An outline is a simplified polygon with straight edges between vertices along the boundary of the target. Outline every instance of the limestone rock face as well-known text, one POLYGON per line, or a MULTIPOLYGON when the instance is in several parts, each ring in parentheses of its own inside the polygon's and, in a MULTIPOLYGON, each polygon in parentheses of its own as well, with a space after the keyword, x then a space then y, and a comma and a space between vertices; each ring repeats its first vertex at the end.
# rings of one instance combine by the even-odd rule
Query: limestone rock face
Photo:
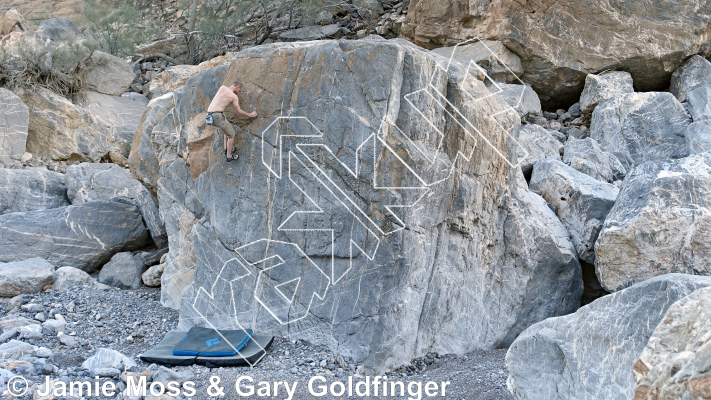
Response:
POLYGON ((139 210, 155 244, 160 248, 167 246, 165 227, 160 217, 158 206, 148 190, 138 181, 132 177, 129 170, 112 164, 102 163, 84 163, 68 167, 66 175, 67 179, 67 194, 73 204, 77 205, 96 200, 109 200, 115 197, 126 197, 132 200, 139 210))
POLYGON ((566 231, 541 198, 529 192, 516 165, 516 146, 512 136, 521 120, 515 111, 495 114, 505 110, 481 82, 455 65, 448 71, 436 65, 436 57, 401 40, 299 42, 255 47, 236 54, 234 60, 196 74, 174 92, 152 100, 135 135, 130 159, 131 171, 157 194, 170 245, 161 284, 163 304, 180 308, 181 326, 210 325, 223 328, 258 324, 260 330, 324 344, 374 370, 388 369, 429 351, 456 353, 508 345, 525 327, 550 316, 572 312, 579 304, 582 287, 580 267, 566 231), (240 103, 246 110, 256 109, 261 119, 233 121, 243 128, 238 162, 225 163, 221 134, 204 123, 204 113, 219 85, 237 78, 245 84, 240 103), (440 92, 459 109, 463 118, 452 119, 441 106, 440 92), (269 266, 260 261, 277 254, 286 263, 269 266))
POLYGON ((487 41, 474 41, 472 43, 454 47, 445 47, 437 48, 432 51, 447 58, 452 58, 468 66, 472 61, 486 71, 490 78, 497 82, 506 83, 519 83, 518 78, 523 74, 523 70, 520 58, 510 51, 501 42, 485 40, 487 41))
POLYGON ((520 115, 533 114, 538 114, 542 112, 540 99, 533 89, 529 85, 507 84, 499 84, 499 90, 492 88, 489 89, 492 90, 497 91, 496 97, 504 103, 514 108, 520 115))
POLYGON ((157 98, 171 92, 185 84, 190 77, 202 71, 228 62, 234 57, 234 53, 229 53, 203 62, 198 65, 175 65, 167 68, 163 71, 154 76, 150 83, 149 90, 151 98, 157 98))
POLYGON ((687 96, 693 90, 702 86, 711 85, 711 63, 703 57, 695 55, 674 71, 672 76, 669 90, 680 102, 684 102, 688 100, 687 96))
POLYGON ((146 266, 136 257, 130 253, 125 252, 114 255, 108 263, 102 267, 97 279, 101 283, 123 289, 139 289, 142 284, 141 275, 146 271, 146 266))
POLYGON ((0 262, 18 261, 33 257, 40 257, 55 265, 71 265, 91 273, 110 259, 117 252, 144 247, 148 243, 149 237, 140 213, 136 206, 127 200, 118 199, 114 201, 95 201, 76 206, 71 206, 46 210, 7 214, 0 216, 0 262))
POLYGON ((689 57, 696 54, 709 55, 711 44, 705 39, 711 30, 705 18, 711 13, 711 5, 700 0, 631 2, 610 2, 602 0, 567 0, 552 2, 522 2, 502 0, 458 0, 442 1, 412 0, 408 9, 407 20, 401 32, 417 44, 427 48, 453 45, 472 37, 501 41, 507 48, 520 57, 524 70, 524 80, 531 83, 545 105, 573 104, 580 95, 587 75, 612 70, 631 71, 637 89, 641 91, 660 90, 667 87, 673 71, 689 57))
POLYGON ((64 17, 55 17, 57 18, 52 18, 42 21, 36 31, 40 35, 48 38, 54 41, 59 41, 74 40, 77 36, 81 36, 81 32, 76 25, 71 19, 64 17))
POLYGON ((610 162, 613 158, 619 163, 615 156, 610 153, 602 151, 598 143, 593 138, 578 139, 571 137, 566 141, 564 151, 563 162, 575 169, 598 180, 606 182, 611 182, 620 178, 612 169, 610 162))
MULTIPOLYGON (((95 92, 88 92, 84 96, 81 102, 82 106, 91 112, 97 117, 110 125, 113 131, 112 136, 114 141, 121 143, 131 144, 133 136, 139 124, 148 102, 146 98, 132 98, 120 96, 111 96, 95 92)), ((124 156, 128 156, 127 150, 124 156)))
POLYGON ((633 374, 636 383, 634 400, 706 399, 711 397, 711 373, 708 368, 711 357, 711 335, 711 288, 704 288, 696 291, 673 304, 656 328, 634 366, 633 374))
POLYGON ((27 142, 27 151, 31 153, 57 160, 69 160, 98 161, 110 150, 112 142, 112 130, 109 124, 99 119, 92 113, 74 104, 68 100, 46 89, 40 89, 35 93, 26 95, 25 100, 29 108, 30 118, 27 142))
POLYGON ((557 214, 570 234, 573 243, 581 260, 591 263, 595 260, 594 245, 607 214, 613 206, 617 197, 619 189, 613 185, 596 180, 591 177, 573 169, 559 161, 546 159, 538 161, 534 165, 530 185, 531 189, 540 193, 547 202, 556 206, 557 214))
POLYGON ((521 145, 519 149, 519 157, 521 168, 524 174, 529 175, 533 168, 533 166, 537 161, 549 158, 556 160, 560 160, 565 146, 558 140, 546 129, 538 125, 525 125, 520 129, 518 141, 521 145), (524 148, 528 155, 522 151, 524 148))
POLYGON ((711 195, 711 153, 702 153, 681 160, 651 162, 643 164, 633 169, 627 177, 616 203, 608 215, 596 245, 596 273, 603 287, 610 291, 615 291, 652 277, 673 272, 701 275, 711 275, 711 244, 708 239, 711 235, 711 208, 708 200, 711 195))
POLYGON ((81 269, 69 266, 64 266, 56 269, 53 285, 53 290, 57 291, 70 290, 78 286, 81 286, 89 284, 94 284, 96 281, 87 273, 81 269))
POLYGON ((686 142, 687 144, 687 149, 691 155, 706 152, 711 152, 711 121, 701 121, 699 122, 695 122, 689 125, 685 133, 686 142))
POLYGON ((6 89, 0 87, 0 165, 4 164, 7 165, 11 164, 13 160, 19 160, 25 151, 28 131, 29 117, 29 113, 27 107, 18 96, 6 89))
POLYGON ((10 213, 40 210, 68 206, 69 202, 64 175, 44 169, 0 169, 0 215, 10 213))
POLYGON ((126 61, 110 54, 99 51, 95 51, 91 57, 91 61, 86 67, 86 76, 85 83, 88 89, 104 94, 118 96, 125 92, 134 80, 135 74, 126 61))
POLYGON ((711 78, 708 83, 708 84, 698 87, 692 90, 687 94, 688 108, 693 121, 698 122, 707 120, 711 120, 711 78))
POLYGON ((678 300, 701 288, 711 286, 711 277, 694 276, 679 274, 669 274, 644 281, 626 289, 598 299, 570 315, 549 319, 534 325, 522 333, 510 347, 506 356, 506 363, 510 375, 506 384, 516 399, 564 400, 581 399, 629 400, 633 397, 635 386, 632 369, 639 355, 645 347, 656 326, 663 320, 668 308, 678 300))
POLYGON ((54 278, 55 270, 54 266, 45 260, 40 258, 30 258, 30 259, 14 262, 4 263, 0 263, 0 297, 13 297, 22 294, 36 293, 42 290, 44 286, 51 284, 54 278))
POLYGON ((584 88, 580 98, 580 106, 582 114, 591 115, 597 105, 602 102, 623 94, 634 92, 632 76, 627 72, 616 71, 598 75, 590 74, 586 77, 584 88))
POLYGON ((644 162, 672 158, 682 158, 688 155, 683 133, 691 122, 682 104, 669 93, 658 92, 625 94, 603 102, 596 107, 592 116, 590 136, 597 141, 602 149, 616 155, 626 168, 633 165, 638 165, 644 162))
POLYGON ((97 162, 111 153, 128 157, 128 148, 146 105, 139 101, 124 97, 108 96, 93 92, 89 92, 76 104, 46 89, 40 89, 35 93, 27 93, 23 96, 29 107, 30 115, 29 132, 27 142, 27 151, 56 160, 86 161, 97 162))

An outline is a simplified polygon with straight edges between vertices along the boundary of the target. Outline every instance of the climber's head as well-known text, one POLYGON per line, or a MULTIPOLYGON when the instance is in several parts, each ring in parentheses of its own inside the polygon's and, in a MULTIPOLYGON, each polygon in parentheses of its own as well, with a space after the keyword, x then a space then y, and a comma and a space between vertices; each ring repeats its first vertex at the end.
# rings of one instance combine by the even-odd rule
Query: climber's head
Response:
POLYGON ((228 87, 236 94, 238 94, 242 89, 242 83, 236 80, 232 82, 232 84, 228 87))

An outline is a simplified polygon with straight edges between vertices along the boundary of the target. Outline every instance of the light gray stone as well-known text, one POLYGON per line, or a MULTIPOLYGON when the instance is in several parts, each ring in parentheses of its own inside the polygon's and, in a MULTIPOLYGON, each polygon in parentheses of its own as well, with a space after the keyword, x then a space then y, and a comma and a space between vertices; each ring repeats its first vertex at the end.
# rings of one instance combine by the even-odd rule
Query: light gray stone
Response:
POLYGON ((29 116, 28 107, 23 103, 21 99, 12 92, 6 89, 0 87, 0 165, 4 164, 7 165, 11 164, 13 160, 20 160, 26 148, 26 143, 28 134, 29 116))
POLYGON ((669 90, 680 102, 684 102, 688 100, 688 94, 693 90, 699 87, 711 84, 711 63, 703 57, 698 55, 694 55, 687 61, 676 69, 672 75, 669 90))
POLYGON ((24 317, 20 317, 15 315, 10 315, 12 316, 7 316, 0 319, 0 327, 4 331, 8 331, 15 328, 19 328, 33 323, 33 321, 24 317))
POLYGON ((711 343, 711 288, 702 288, 679 300, 667 309, 667 313, 657 326, 634 366, 633 373, 636 384, 634 400, 668 400, 709 398, 711 393, 711 374, 709 370, 711 343))
POLYGON ((56 335, 59 333, 64 331, 66 326, 66 321, 62 319, 50 319, 42 323, 42 330, 45 334, 50 335, 56 335))
POLYGON ((570 167, 559 161, 546 159, 534 163, 530 184, 531 190, 539 193, 547 202, 556 206, 558 216, 567 230, 576 249, 579 259, 593 264, 595 258, 594 249, 595 242, 607 215, 614 204, 620 189, 610 184, 599 181, 570 167))
POLYGON ((340 32, 340 26, 336 24, 321 26, 311 26, 285 31, 279 35, 279 40, 284 42, 307 41, 315 40, 332 37, 340 32))
POLYGON ((135 74, 127 62, 120 58, 97 50, 93 54, 90 61, 86 66, 86 73, 85 84, 88 89, 104 94, 118 96, 127 91, 129 87, 135 78, 135 74))
POLYGON ((617 183, 625 178, 627 174, 627 170, 617 157, 613 154, 609 152, 603 152, 606 156, 613 175, 613 180, 617 183))
POLYGON ((707 85, 698 86, 692 90, 687 94, 688 108, 693 121, 696 122, 711 120, 711 78, 707 85))
POLYGON ((633 397, 635 384, 632 372, 633 365, 646 345, 655 328, 673 303, 700 288, 711 286, 711 277, 706 277, 677 274, 668 274, 644 281, 626 289, 598 299, 570 315, 549 319, 534 325, 521 334, 508 350, 505 363, 510 374, 506 384, 516 399, 564 400, 581 399, 627 400, 633 397))
POLYGON ((40 257, 55 265, 71 265, 91 273, 105 263, 117 252, 134 250, 146 246, 150 238, 138 208, 130 200, 118 198, 112 201, 99 200, 79 205, 46 210, 7 214, 0 216, 0 262, 6 262, 22 260, 32 257, 40 257))
POLYGON ((136 289, 140 288, 142 283, 141 276, 146 271, 146 266, 136 257, 129 253, 118 253, 111 258, 110 262, 103 266, 97 278, 98 282, 123 289, 136 289))
POLYGON ((155 188, 170 244, 160 290, 180 306, 180 328, 211 323, 220 328, 237 327, 237 320, 259 326, 261 331, 326 345, 373 371, 385 371, 431 351, 461 354, 475 349, 505 347, 526 327, 549 316, 569 313, 579 306, 582 284, 580 267, 566 231, 542 199, 529 192, 522 175, 506 161, 516 164, 515 137, 521 118, 508 112, 480 81, 456 66, 447 75, 436 64, 435 56, 404 41, 379 39, 363 41, 318 41, 267 45, 239 51, 232 61, 198 73, 170 95, 152 100, 132 145, 131 171, 155 188), (290 115, 305 117, 326 134, 316 138, 314 128, 303 119, 286 120, 272 126, 273 118, 240 121, 245 132, 239 161, 225 164, 221 133, 202 124, 206 105, 220 85, 238 76, 248 93, 278 92, 285 103, 262 96, 245 97, 241 104, 253 106, 261 116, 280 115, 281 110, 292 110, 290 115), (259 254, 280 255, 290 265, 305 266, 304 270, 281 267, 271 270, 264 290, 274 295, 276 285, 301 280, 290 310, 279 297, 273 314, 255 305, 254 292, 261 269, 252 263, 259 254), (358 186, 356 204, 386 236, 378 235, 379 247, 357 218, 313 176, 311 160, 322 167, 350 199, 358 186), (482 134, 464 130, 441 109, 441 101, 423 92, 405 98, 408 94, 430 88, 444 94, 482 134), (415 207, 398 208, 400 224, 384 206, 417 200, 422 189, 376 189, 374 167, 382 185, 420 187, 417 176, 434 185, 415 207), (283 141, 281 157, 275 150, 275 133, 284 130, 312 136, 283 141), (323 158, 295 145, 306 141, 329 147, 340 161, 324 151, 323 158), (307 188, 308 196, 325 211, 321 216, 290 214, 313 207, 297 185, 307 188), (279 230, 291 225, 334 229, 334 239, 316 231, 279 230), (390 148, 359 144, 379 131, 390 148), (278 179, 265 167, 282 163, 282 176, 278 179), (324 263, 325 275, 310 267, 309 259, 324 263), (360 159, 358 177, 344 168, 355 169, 355 161, 360 159), (300 320, 283 324, 277 318, 300 320), (362 250, 350 246, 352 239, 362 250), (280 80, 273 79, 278 67, 280 80), (445 316, 458 314, 456 321, 445 316))
POLYGON ((517 148, 519 160, 521 168, 525 175, 529 175, 533 168, 533 164, 542 159, 551 158, 556 160, 560 160, 564 150, 564 145, 553 136, 550 131, 538 125, 523 125, 519 133, 518 141, 521 147, 517 148), (522 151, 524 148, 528 155, 522 151))
POLYGON ((683 134, 691 121, 683 107, 671 93, 653 92, 649 93, 635 93, 622 95, 601 103, 593 112, 590 136, 599 142, 601 149, 614 153, 626 168, 633 165, 638 165, 644 162, 672 158, 682 158, 688 155, 683 134))
POLYGON ((191 370, 186 370, 178 372, 160 365, 152 374, 153 381, 161 382, 165 384, 172 382, 178 382, 182 384, 183 382, 193 380, 194 376, 191 370))
POLYGON ((490 78, 497 82, 506 83, 521 83, 519 78, 523 73, 523 69, 520 58, 504 46, 501 42, 487 40, 483 41, 472 41, 471 43, 458 46, 436 48, 431 51, 449 59, 451 58, 469 67, 471 62, 475 63, 486 71, 490 78))
POLYGON ((0 169, 0 215, 9 213, 42 210, 66 206, 70 204, 66 193, 65 178, 63 174, 42 169, 0 169))
POLYGON ((711 243, 708 239, 711 235, 711 206, 708 201, 711 194, 711 153, 702 153, 684 159, 652 162, 643 164, 633 169, 628 175, 613 208, 608 215, 596 245, 596 273, 603 287, 609 291, 616 291, 652 277, 673 272, 701 275, 711 275, 711 243))
POLYGON ((118 142, 123 143, 131 143, 133 139, 133 135, 139 124, 144 111, 147 105, 147 99, 143 98, 134 99, 122 96, 112 96, 95 92, 87 92, 83 96, 80 102, 82 106, 91 112, 98 118, 109 124, 113 129, 113 139, 118 142))
POLYGON ((56 18, 52 18, 42 21, 36 31, 36 33, 53 41, 73 41, 82 35, 75 23, 71 19, 63 17, 58 17, 56 18))
POLYGON ((158 206, 151 194, 140 182, 132 177, 129 170, 116 165, 101 163, 84 163, 68 167, 66 172, 67 184, 67 194, 73 205, 80 204, 96 200, 109 200, 115 197, 125 197, 131 199, 137 206, 156 246, 161 248, 167 245, 165 227, 159 214, 158 206))
POLYGON ((625 94, 634 92, 632 76, 627 72, 617 71, 597 75, 593 74, 588 74, 585 80, 585 85, 582 93, 580 97, 580 108, 582 113, 589 116, 592 114, 596 106, 602 102, 616 97, 625 94))
POLYGON ((106 348, 99 348, 95 354, 87 359, 82 364, 82 368, 83 368, 89 371, 93 374, 100 370, 110 368, 116 368, 122 366, 126 369, 137 366, 136 365, 135 361, 131 358, 124 355, 117 351, 106 348))
POLYGON ((36 324, 27 325, 19 328, 19 335, 21 339, 27 339, 38 340, 43 338, 42 327, 40 324, 36 324))
POLYGON ((26 294, 39 292, 47 285, 53 283, 55 270, 54 266, 45 260, 40 258, 33 258, 20 261, 4 263, 0 263, 0 297, 13 297, 22 294, 26 294))
POLYGON ((535 92, 529 85, 505 84, 501 84, 498 84, 500 90, 498 90, 494 87, 490 87, 499 101, 512 107, 522 116, 529 114, 538 114, 542 112, 540 100, 535 92))
POLYGON ((16 340, 11 340, 8 342, 0 345, 0 359, 19 359, 27 354, 31 354, 34 348, 34 346, 24 342, 16 340))
POLYGON ((53 290, 60 291, 70 290, 71 289, 80 286, 95 284, 95 280, 86 272, 78 268, 68 266, 64 266, 57 269, 55 273, 55 277, 53 285, 53 290))
POLYGON ((144 285, 151 287, 159 287, 161 284, 161 279, 163 272, 165 268, 165 264, 159 264, 153 266, 149 268, 142 274, 141 278, 144 285))
POLYGON ((711 121, 702 121, 700 122, 695 122, 689 125, 685 132, 685 136, 687 147, 687 149, 691 155, 707 152, 711 152, 711 121))
POLYGON ((582 140, 571 137, 565 144, 563 162, 574 169, 603 182, 612 182, 615 177, 610 166, 610 160, 609 155, 602 151, 597 141, 591 138, 582 139, 582 140))

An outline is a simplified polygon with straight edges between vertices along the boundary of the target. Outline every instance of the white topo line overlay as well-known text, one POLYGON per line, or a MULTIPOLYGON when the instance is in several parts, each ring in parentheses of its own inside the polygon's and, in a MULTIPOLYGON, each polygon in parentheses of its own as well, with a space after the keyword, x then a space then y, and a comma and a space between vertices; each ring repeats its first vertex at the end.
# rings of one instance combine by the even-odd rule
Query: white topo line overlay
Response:
MULTIPOLYGON (((330 287, 339 283, 353 268, 354 252, 358 251, 372 262, 383 238, 405 228, 405 222, 394 213, 395 208, 415 207, 436 185, 450 178, 458 161, 469 162, 480 138, 514 169, 530 155, 496 118, 507 112, 518 116, 515 108, 502 102, 503 110, 489 116, 500 130, 505 132, 521 151, 515 162, 509 159, 456 107, 433 85, 437 73, 433 72, 432 77, 427 86, 405 95, 404 99, 439 135, 434 158, 421 148, 421 144, 414 142, 388 117, 384 117, 379 129, 357 146, 355 171, 348 168, 323 141, 324 135, 306 116, 277 116, 261 133, 261 162, 276 179, 283 179, 283 158, 288 156, 288 179, 313 209, 293 211, 276 229, 282 232, 321 232, 331 236, 331 271, 324 271, 295 243, 266 239, 273 236, 267 232, 266 237, 234 249, 238 256, 224 263, 209 292, 203 287, 199 288, 192 307, 211 328, 217 329, 207 316, 207 307, 219 308, 215 301, 217 283, 222 280, 230 286, 231 304, 237 328, 244 329, 238 317, 235 283, 252 274, 247 265, 258 271, 252 297, 281 325, 288 325, 308 316, 315 301, 324 300, 330 287), (347 191, 338 185, 309 154, 313 148, 321 148, 335 165, 356 179, 361 175, 361 157, 369 151, 372 144, 373 190, 396 191, 416 190, 422 192, 407 204, 391 204, 384 207, 396 224, 396 229, 386 231, 373 219, 367 209, 363 210, 347 191), (413 97, 421 93, 431 98, 432 103, 457 123, 471 142, 465 152, 458 151, 448 171, 428 182, 425 176, 399 156, 383 137, 388 132, 403 143, 407 143, 434 167, 438 160, 438 154, 446 135, 413 101, 413 97), (326 213, 314 195, 319 188, 307 187, 309 182, 319 186, 321 190, 337 200, 337 204, 345 208, 359 227, 362 237, 350 237, 349 267, 344 271, 335 271, 335 230, 328 227, 296 227, 310 215, 326 213), (378 146, 396 157, 414 177, 418 184, 413 187, 382 187, 377 184, 377 154, 378 146), (302 259, 301 263, 313 271, 311 278, 320 280, 315 286, 306 281, 307 277, 291 273, 300 270, 275 252, 276 247, 289 248, 302 259), (308 125, 309 133, 282 133, 283 124, 302 121, 308 125), (252 246, 267 246, 262 258, 251 260, 247 254, 252 246), (282 281, 276 281, 269 274, 278 269, 289 276, 282 281), (284 139, 298 141, 293 145, 295 151, 284 152, 284 139), (229 280, 224 276, 235 276, 233 261, 245 270, 229 280), (304 173, 292 175, 292 168, 295 164, 304 173), (315 287, 319 290, 303 295, 302 291, 315 287), (308 137, 307 143, 297 142, 308 137)), ((521 85, 526 85, 480 38, 473 38, 455 45, 445 67, 438 63, 435 67, 448 76, 456 51, 461 46, 479 41, 491 54, 521 85)), ((474 103, 502 93, 502 87, 490 77, 486 70, 471 60, 466 66, 464 80, 472 70, 492 83, 490 94, 478 98, 465 90, 474 103)), ((519 107, 523 100, 524 86, 514 107, 519 107)), ((252 362, 247 361, 251 367, 259 361, 252 362)))

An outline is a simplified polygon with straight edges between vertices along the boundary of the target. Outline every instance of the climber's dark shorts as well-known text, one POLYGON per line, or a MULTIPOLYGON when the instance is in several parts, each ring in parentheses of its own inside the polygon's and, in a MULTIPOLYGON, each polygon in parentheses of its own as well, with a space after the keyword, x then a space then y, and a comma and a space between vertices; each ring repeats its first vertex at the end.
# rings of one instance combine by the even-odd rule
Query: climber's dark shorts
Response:
POLYGON ((220 129, 228 138, 232 138, 236 136, 236 131, 234 127, 227 119, 222 112, 213 112, 207 114, 212 116, 212 125, 220 129))

